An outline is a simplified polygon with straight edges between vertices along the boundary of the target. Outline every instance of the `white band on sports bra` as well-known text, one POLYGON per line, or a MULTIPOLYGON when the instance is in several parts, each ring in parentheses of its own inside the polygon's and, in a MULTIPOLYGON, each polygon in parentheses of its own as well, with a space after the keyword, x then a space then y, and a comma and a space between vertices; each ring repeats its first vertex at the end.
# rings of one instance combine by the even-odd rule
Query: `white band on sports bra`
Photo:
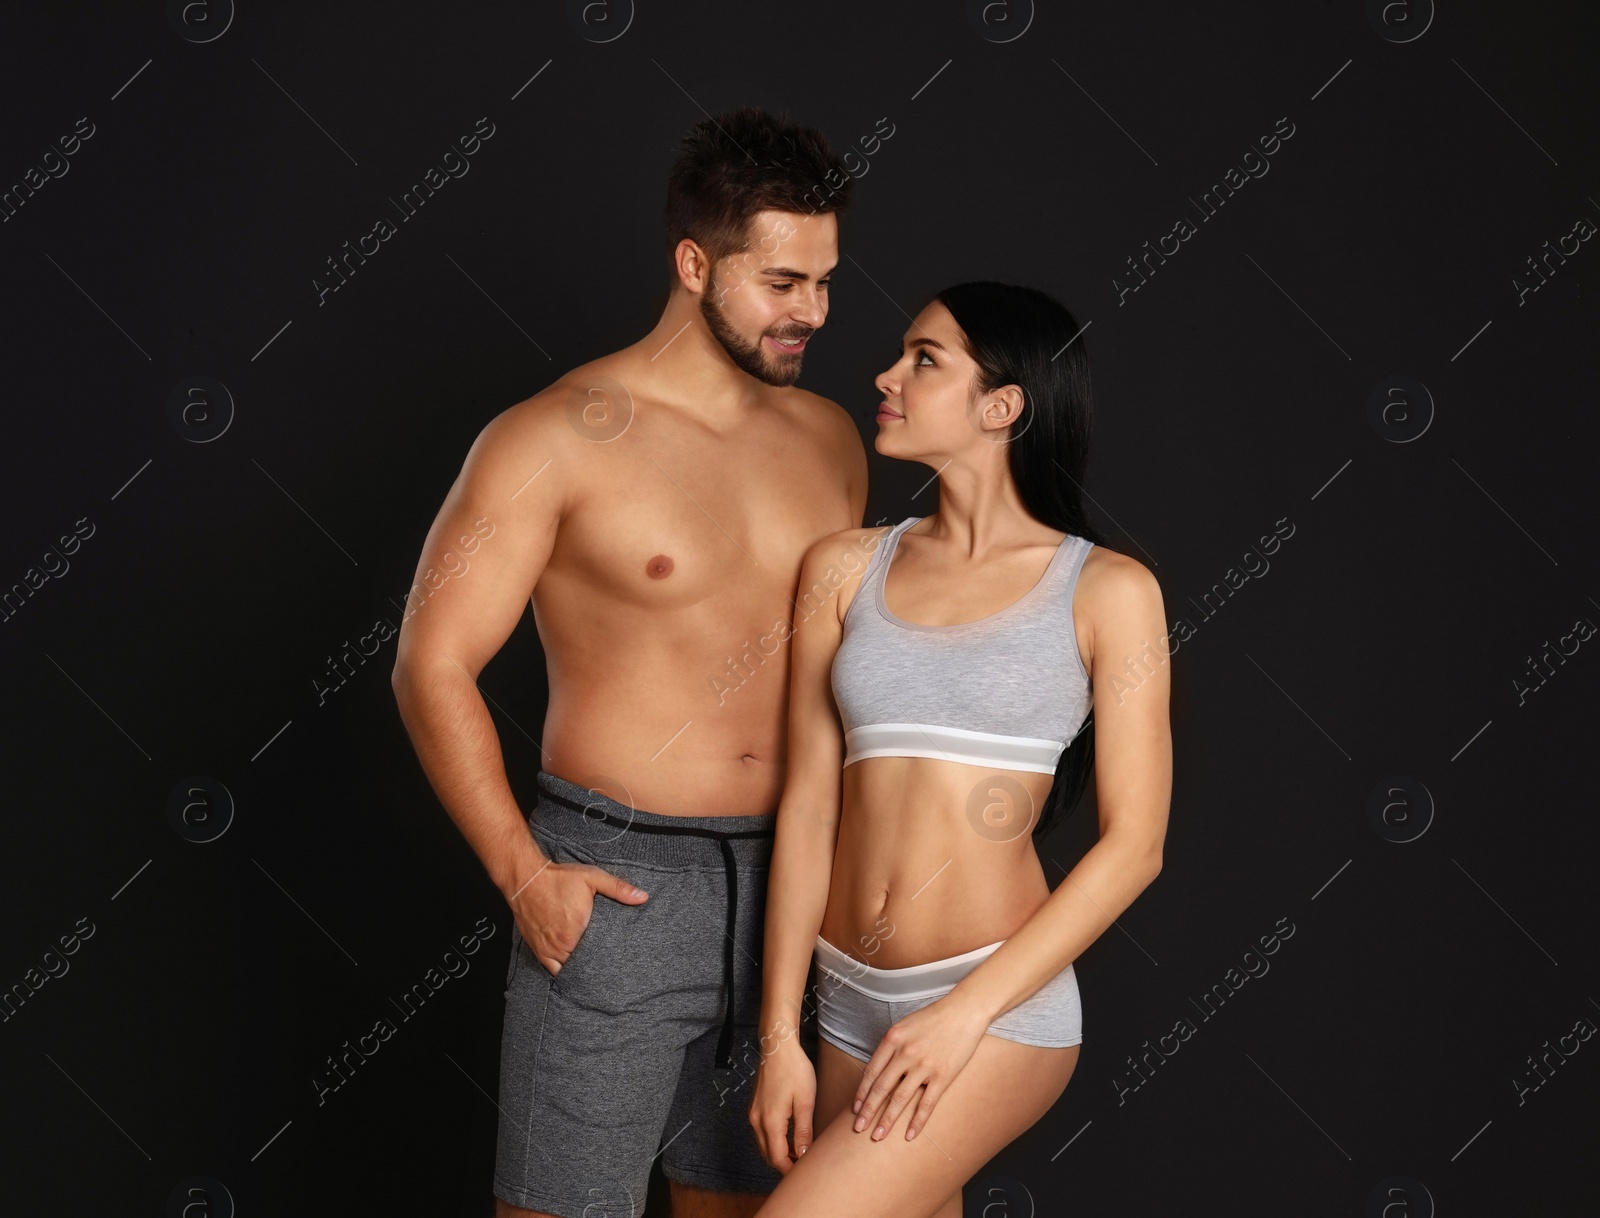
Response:
POLYGON ((889 756, 909 756, 935 758, 966 764, 1040 773, 1054 774, 1061 754, 1068 745, 1060 741, 988 733, 935 725, 896 723, 864 724, 845 733, 846 754, 844 767, 866 758, 889 756))

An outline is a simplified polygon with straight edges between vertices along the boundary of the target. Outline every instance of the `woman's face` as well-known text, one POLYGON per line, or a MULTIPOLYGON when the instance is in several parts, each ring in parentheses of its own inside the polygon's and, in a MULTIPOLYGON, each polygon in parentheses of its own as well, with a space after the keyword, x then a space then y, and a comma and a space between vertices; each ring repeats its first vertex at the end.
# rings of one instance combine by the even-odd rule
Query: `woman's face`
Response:
POLYGON ((873 384, 884 395, 876 416, 879 427, 874 449, 885 456, 939 464, 974 445, 999 440, 1005 437, 1011 414, 1005 387, 992 394, 975 394, 979 367, 966 351, 964 335, 950 312, 936 300, 923 309, 903 336, 899 357, 873 384))

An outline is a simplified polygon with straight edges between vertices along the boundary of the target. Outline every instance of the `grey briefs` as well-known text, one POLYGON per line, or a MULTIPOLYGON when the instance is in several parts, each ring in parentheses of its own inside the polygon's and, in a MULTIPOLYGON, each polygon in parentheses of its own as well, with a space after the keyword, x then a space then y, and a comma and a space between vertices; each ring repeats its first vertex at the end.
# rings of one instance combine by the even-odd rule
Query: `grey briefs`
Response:
POLYGON ((513 925, 501 1048, 498 1142, 492 1192, 512 1205, 569 1218, 634 1218, 643 1212, 651 1164, 659 1153, 666 1177, 709 1190, 767 1193, 781 1175, 761 1157, 747 1114, 756 1072, 764 905, 776 815, 668 816, 635 809, 541 771, 538 802, 528 825, 539 847, 554 863, 592 863, 649 892, 649 900, 634 906, 596 895, 590 922, 556 975, 543 966, 513 925))
MULTIPOLYGON (((889 1026, 943 996, 1002 944, 996 943, 954 957, 899 969, 877 969, 854 959, 818 935, 815 952, 819 970, 817 1010, 819 1037, 860 1061, 869 1061, 889 1026)), ((1082 1043, 1081 1001, 1072 964, 1034 993, 987 1026, 989 1035, 1039 1047, 1065 1047, 1082 1043)))

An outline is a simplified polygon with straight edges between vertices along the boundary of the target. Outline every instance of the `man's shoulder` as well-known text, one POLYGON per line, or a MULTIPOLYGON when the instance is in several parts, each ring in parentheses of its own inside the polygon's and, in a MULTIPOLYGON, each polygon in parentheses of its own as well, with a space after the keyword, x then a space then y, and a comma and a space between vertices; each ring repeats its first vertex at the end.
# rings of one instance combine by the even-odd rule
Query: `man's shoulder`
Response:
POLYGON ((509 497, 527 505, 567 503, 583 479, 587 461, 597 454, 596 440, 612 439, 631 423, 632 407, 619 383, 596 372, 598 362, 572 370, 531 395, 501 410, 482 426, 463 465, 466 480, 476 493, 492 498, 509 497))
POLYGON ((491 420, 485 430, 496 442, 519 443, 530 441, 576 447, 586 441, 609 437, 605 433, 625 427, 632 417, 633 403, 624 383, 608 373, 607 361, 598 360, 570 369, 548 385, 503 410, 491 420))
POLYGON ((827 434, 837 436, 847 433, 856 437, 859 443, 859 432, 849 412, 835 401, 797 386, 789 386, 777 391, 777 397, 795 418, 827 434))
POLYGON ((832 469, 845 474, 852 485, 859 484, 863 497, 867 470, 867 459, 861 433, 849 412, 833 400, 797 387, 788 387, 777 392, 786 418, 786 426, 832 469))

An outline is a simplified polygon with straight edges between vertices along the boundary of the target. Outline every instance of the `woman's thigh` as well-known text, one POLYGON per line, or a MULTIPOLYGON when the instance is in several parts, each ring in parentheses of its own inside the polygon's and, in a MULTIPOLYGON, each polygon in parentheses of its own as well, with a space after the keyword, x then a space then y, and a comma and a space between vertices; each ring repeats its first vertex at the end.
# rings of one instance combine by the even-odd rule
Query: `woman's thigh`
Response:
MULTIPOLYGON (((815 1130, 821 1131, 840 1113, 850 1113, 855 1093, 864 1070, 864 1063, 821 1039, 818 1067, 818 1087, 814 1123, 815 1130)), ((940 1211, 934 1211, 935 1218, 960 1218, 962 1210, 962 1195, 958 1188, 940 1211)))
POLYGON ((908 1105, 884 1139, 872 1142, 869 1131, 854 1132, 851 1103, 865 1065, 824 1042, 820 1051, 816 1133, 811 1149, 784 1177, 760 1212, 762 1218, 828 1218, 841 1213, 890 1213, 916 1218, 934 1215, 973 1174, 1048 1111, 1063 1092, 1077 1063, 1079 1048, 1039 1048, 985 1034, 971 1060, 951 1084, 916 1139, 904 1138, 912 1106, 908 1105))
POLYGON ((818 1078, 817 1097, 813 1118, 814 1132, 819 1133, 830 1125, 840 1113, 850 1111, 856 1089, 864 1072, 865 1064, 827 1041, 819 1038, 818 1078))

